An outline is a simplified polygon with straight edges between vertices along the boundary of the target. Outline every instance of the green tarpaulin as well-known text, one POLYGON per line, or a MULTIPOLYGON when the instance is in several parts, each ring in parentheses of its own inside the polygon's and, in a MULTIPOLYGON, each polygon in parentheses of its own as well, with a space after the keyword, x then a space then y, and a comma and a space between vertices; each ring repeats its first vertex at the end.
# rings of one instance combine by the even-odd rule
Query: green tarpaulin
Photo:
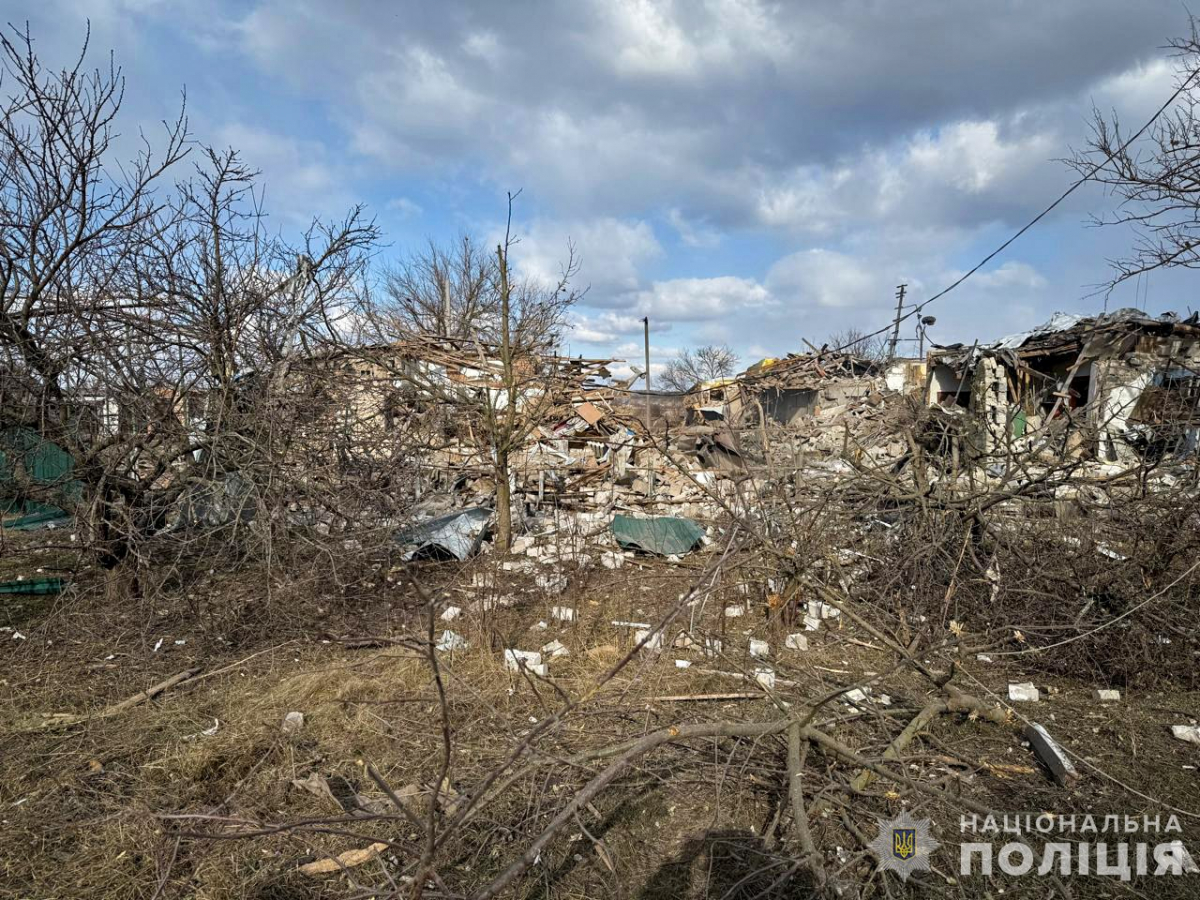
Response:
POLYGON ((19 426, 0 427, 0 514, 30 514, 54 512, 61 515, 63 511, 51 502, 36 501, 21 494, 17 472, 21 472, 23 478, 33 482, 49 494, 52 502, 58 494, 64 499, 77 499, 81 494, 81 486, 72 476, 74 462, 71 456, 55 443, 47 440, 31 429, 19 426))
POLYGON ((704 530, 694 522, 686 519, 670 517, 637 518, 624 515, 615 515, 612 524, 612 531, 618 542, 624 548, 640 549, 646 552, 664 555, 679 555, 689 552, 699 544, 704 535, 704 530))
POLYGON ((46 577, 21 580, 0 582, 0 594, 55 594, 61 592, 65 586, 65 580, 60 578, 46 577))

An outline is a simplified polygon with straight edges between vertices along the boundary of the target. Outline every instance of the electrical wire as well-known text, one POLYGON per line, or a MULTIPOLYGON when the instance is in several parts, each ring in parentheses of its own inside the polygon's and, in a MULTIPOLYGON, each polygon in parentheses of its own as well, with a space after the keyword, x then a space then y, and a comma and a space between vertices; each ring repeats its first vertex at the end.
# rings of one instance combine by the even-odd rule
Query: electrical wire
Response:
MULTIPOLYGON (((1006 240, 956 280, 924 301, 914 305, 911 311, 889 321, 887 325, 863 337, 870 338, 887 332, 901 322, 921 313, 923 309, 952 291, 989 263, 1055 209, 1081 186, 1090 180, 1119 154, 1123 153, 1149 129, 1200 76, 1200 67, 1195 67, 1172 94, 1138 130, 1118 147, 1063 191, 1057 198, 1006 240)), ((852 342, 836 349, 832 352, 840 352, 851 347, 852 342)))

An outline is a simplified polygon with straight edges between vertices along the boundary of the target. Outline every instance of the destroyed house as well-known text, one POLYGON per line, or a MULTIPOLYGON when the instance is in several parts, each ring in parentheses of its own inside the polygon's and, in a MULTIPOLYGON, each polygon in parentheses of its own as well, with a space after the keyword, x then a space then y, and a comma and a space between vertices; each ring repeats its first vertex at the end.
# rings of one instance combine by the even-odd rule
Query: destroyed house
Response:
POLYGON ((1200 394, 1200 331, 1196 313, 1184 320, 1172 312, 1153 317, 1131 308, 1095 316, 1056 314, 1043 326, 984 345, 938 347, 929 353, 928 403, 951 415, 965 415, 968 452, 979 457, 1052 445, 1067 454, 1122 465, 1145 459, 1169 458, 1196 451, 1199 422, 1197 404, 1200 394))
POLYGON ((865 398, 884 388, 902 393, 912 386, 912 378, 924 375, 920 361, 899 360, 889 363, 831 351, 822 351, 805 354, 794 354, 782 359, 764 360, 747 370, 740 380, 743 407, 759 411, 766 420, 787 426, 801 419, 812 418, 865 398))

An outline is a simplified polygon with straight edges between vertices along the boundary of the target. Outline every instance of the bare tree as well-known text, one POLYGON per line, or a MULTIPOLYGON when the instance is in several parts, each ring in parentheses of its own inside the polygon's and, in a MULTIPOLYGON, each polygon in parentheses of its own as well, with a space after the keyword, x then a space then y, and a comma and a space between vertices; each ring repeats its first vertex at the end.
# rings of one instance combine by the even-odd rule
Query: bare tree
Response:
POLYGON ((442 246, 431 240, 422 251, 413 252, 385 271, 384 288, 388 301, 389 313, 405 331, 462 339, 472 338, 481 331, 490 330, 497 318, 495 289, 497 274, 495 256, 470 236, 463 234, 453 244, 442 246))
POLYGON ((232 151, 203 150, 193 178, 171 185, 165 176, 188 154, 191 142, 183 115, 167 127, 163 149, 156 154, 147 141, 131 163, 113 160, 113 137, 124 88, 119 69, 86 70, 83 52, 72 69, 54 73, 38 62, 29 33, 15 31, 0 37, 10 97, 0 117, 0 421, 24 427, 73 457, 72 491, 24 477, 6 488, 31 499, 53 503, 80 516, 89 546, 110 571, 135 555, 141 541, 165 529, 188 490, 232 471, 252 471, 251 455, 270 462, 275 451, 260 440, 272 422, 269 402, 246 393, 256 373, 277 372, 296 348, 338 339, 337 320, 347 313, 376 231, 356 208, 341 224, 314 224, 296 248, 267 233, 253 197, 253 174, 232 151))
POLYGON ((376 343, 391 344, 396 350, 385 357, 394 377, 415 390, 409 402, 452 411, 454 422, 427 431, 434 454, 445 445, 449 429, 456 443, 463 441, 474 449, 478 467, 489 471, 495 490, 497 550, 508 552, 512 538, 511 457, 523 448, 550 408, 561 401, 561 360, 557 355, 568 312, 581 295, 570 286, 578 267, 571 245, 558 282, 549 286, 513 277, 510 252, 518 243, 510 227, 514 195, 510 195, 508 226, 493 255, 483 255, 473 240, 463 236, 451 249, 433 245, 390 271, 383 296, 373 305, 369 326, 376 343), (448 368, 472 370, 472 377, 447 378, 448 368))
POLYGON ((682 392, 690 391, 701 383, 734 375, 740 361, 737 354, 728 346, 710 344, 694 349, 685 349, 675 358, 670 361, 661 377, 663 382, 672 390, 682 392))
POLYGON ((872 361, 883 361, 887 359, 889 347, 886 335, 868 333, 856 327, 849 327, 830 334, 825 345, 845 354, 872 361))
POLYGON ((1192 18, 1190 35, 1169 42, 1177 63, 1177 96, 1171 109, 1154 119, 1144 136, 1124 130, 1115 111, 1109 116, 1095 109, 1091 137, 1085 148, 1065 161, 1082 176, 1103 185, 1121 201, 1112 216, 1095 218, 1096 225, 1117 224, 1130 225, 1138 236, 1132 256, 1112 262, 1114 273, 1107 290, 1135 276, 1165 267, 1200 268, 1200 193, 1197 189, 1197 178, 1200 173, 1200 35, 1196 18, 1192 18))

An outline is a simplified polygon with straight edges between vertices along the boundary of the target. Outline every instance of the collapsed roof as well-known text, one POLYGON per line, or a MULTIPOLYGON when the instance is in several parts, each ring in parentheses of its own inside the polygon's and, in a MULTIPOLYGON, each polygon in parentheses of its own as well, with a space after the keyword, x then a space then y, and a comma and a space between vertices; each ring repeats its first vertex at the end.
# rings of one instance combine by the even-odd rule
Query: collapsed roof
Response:
POLYGON ((1200 336, 1200 313, 1195 313, 1184 319, 1172 311, 1154 317, 1134 308, 1124 308, 1095 316, 1076 315, 1057 312, 1045 323, 1033 329, 1007 336, 987 344, 937 346, 931 354, 935 361, 956 367, 973 366, 983 356, 1015 358, 1086 351, 1085 356, 1092 357, 1121 352, 1123 339, 1141 333, 1164 335, 1177 334, 1200 336))

